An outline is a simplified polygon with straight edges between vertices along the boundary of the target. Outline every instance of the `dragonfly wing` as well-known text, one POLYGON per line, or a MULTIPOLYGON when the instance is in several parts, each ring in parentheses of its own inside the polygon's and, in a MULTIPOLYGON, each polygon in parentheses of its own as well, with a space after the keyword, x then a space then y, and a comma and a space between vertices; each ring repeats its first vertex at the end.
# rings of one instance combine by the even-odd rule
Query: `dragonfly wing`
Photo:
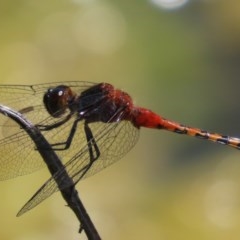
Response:
MULTIPOLYGON (((4 115, 0 115, 0 123, 3 123, 2 132, 0 132, 0 150, 1 154, 0 159, 0 181, 31 173, 35 171, 40 169, 45 166, 44 162, 39 153, 35 144, 29 136, 24 129, 20 128, 20 126, 13 120, 9 118, 4 115)), ((58 129, 59 133, 56 130, 52 131, 45 131, 42 133, 47 140, 51 143, 53 141, 65 141, 67 137, 63 135, 70 131, 66 128, 68 127, 70 130, 72 122, 70 121, 64 126, 65 130, 62 127, 58 129)), ((45 122, 51 122, 55 121, 52 117, 47 117, 46 110, 42 107, 38 106, 34 111, 30 111, 24 116, 28 119, 30 118, 34 122, 38 122, 41 117, 45 118, 45 122)), ((68 150, 65 154, 61 153, 67 157, 68 150)))
MULTIPOLYGON (((53 124, 66 116, 68 112, 59 119, 54 118, 50 117, 44 106, 43 102, 43 98, 44 94, 49 88, 64 84, 69 86, 75 93, 80 94, 84 90, 89 87, 96 83, 77 81, 74 82, 68 82, 64 83, 60 82, 32 85, 0 85, 0 104, 5 105, 19 112, 25 116, 28 120, 36 124, 42 123, 46 124, 53 124), (48 117, 47 123, 45 121, 48 117)), ((10 129, 12 126, 6 119, 2 120, 0 118, 0 126, 3 126, 3 128, 10 129)))
POLYGON ((133 126, 129 121, 120 121, 113 123, 94 123, 90 125, 90 127, 94 133, 94 138, 100 150, 100 155, 98 159, 92 163, 90 161, 88 145, 87 144, 76 154, 66 164, 63 169, 59 171, 45 183, 27 203, 23 207, 17 215, 21 215, 27 211, 33 208, 47 198, 60 189, 63 189, 71 186, 64 184, 64 174, 65 170, 72 179, 75 185, 79 180, 92 175, 105 168, 111 164, 115 162, 126 154, 136 143, 138 139, 139 133, 138 129, 133 126), (60 183, 60 188, 56 182, 60 183), (86 169, 88 170, 86 173, 86 169))
POLYGON ((37 170, 44 166, 44 163, 39 155, 38 151, 34 150, 35 145, 28 135, 23 130, 17 133, 5 138, 0 140, 0 150, 1 154, 0 159, 0 180, 4 180, 12 178, 18 176, 27 174, 37 170))
MULTIPOLYGON (((45 166, 43 160, 38 152, 34 143, 24 130, 20 128, 17 123, 4 115, 0 115, 0 126, 2 127, 0 133, 0 150, 1 154, 0 159, 0 180, 4 180, 31 173, 45 166)), ((43 104, 43 96, 47 89, 54 86, 63 84, 64 83, 51 83, 47 84, 42 84, 30 86, 18 85, 0 85, 0 103, 18 111, 32 123, 37 124, 51 125, 59 121, 69 113, 67 112, 60 118, 52 118, 47 112, 43 104)), ((65 142, 74 120, 74 118, 65 124, 57 128, 50 131, 43 131, 42 134, 50 143, 65 142)), ((70 86, 78 93, 95 83, 81 82, 67 82, 65 84, 70 86)), ((65 161, 65 159, 70 159, 79 149, 70 148, 65 151, 58 151, 59 157, 65 161)), ((80 129, 78 135, 80 141, 84 142, 81 131, 80 129)))
POLYGON ((13 109, 18 110, 23 109, 27 107, 27 106, 31 106, 42 105, 44 92, 45 93, 49 88, 55 87, 59 85, 66 85, 70 87, 74 91, 78 94, 79 94, 87 88, 88 88, 97 83, 95 83, 80 81, 70 81, 65 83, 61 82, 56 82, 40 84, 32 85, 0 85, 0 104, 2 104, 6 105, 10 107, 16 107, 13 109))

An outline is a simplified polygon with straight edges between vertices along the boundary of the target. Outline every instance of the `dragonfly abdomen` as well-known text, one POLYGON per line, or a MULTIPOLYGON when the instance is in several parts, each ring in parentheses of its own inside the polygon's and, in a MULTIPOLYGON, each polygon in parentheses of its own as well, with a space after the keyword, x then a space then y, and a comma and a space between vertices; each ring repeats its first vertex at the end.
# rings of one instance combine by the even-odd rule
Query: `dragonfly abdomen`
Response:
POLYGON ((240 139, 238 138, 225 135, 222 135, 217 133, 213 133, 203 130, 186 126, 168 121, 168 123, 165 127, 164 125, 164 129, 172 131, 179 134, 185 134, 187 135, 196 137, 200 139, 207 140, 208 140, 225 145, 228 145, 238 149, 240 149, 240 139), (170 124, 171 128, 166 127, 170 124), (175 125, 175 128, 172 127, 175 125))

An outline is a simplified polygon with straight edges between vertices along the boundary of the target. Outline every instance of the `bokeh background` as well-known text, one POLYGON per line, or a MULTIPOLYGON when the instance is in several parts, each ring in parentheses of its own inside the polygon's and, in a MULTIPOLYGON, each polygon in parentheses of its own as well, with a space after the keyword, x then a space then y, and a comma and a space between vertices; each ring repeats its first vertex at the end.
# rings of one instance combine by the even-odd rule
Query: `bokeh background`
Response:
MULTIPOLYGON (((165 117, 188 125, 240 137, 239 82, 240 68, 240 2, 236 0, 111 0, 60 0, 56 1, 20 0, 18 1, 0 1, 0 84, 32 84, 59 81, 77 80, 98 82, 105 81, 113 84, 131 94, 136 104, 149 108, 165 117)), ((81 197, 100 234, 103 239, 115 239, 208 240, 240 239, 240 153, 231 148, 163 131, 145 129, 141 129, 140 140, 131 152, 120 161, 98 174, 79 183, 78 188, 81 197)), ((48 172, 43 170, 33 174, 0 183, 0 239, 8 240, 49 239, 87 239, 84 235, 78 235, 78 223, 61 198, 60 194, 56 194, 35 209, 20 218, 15 217, 16 213, 49 176, 48 172)))

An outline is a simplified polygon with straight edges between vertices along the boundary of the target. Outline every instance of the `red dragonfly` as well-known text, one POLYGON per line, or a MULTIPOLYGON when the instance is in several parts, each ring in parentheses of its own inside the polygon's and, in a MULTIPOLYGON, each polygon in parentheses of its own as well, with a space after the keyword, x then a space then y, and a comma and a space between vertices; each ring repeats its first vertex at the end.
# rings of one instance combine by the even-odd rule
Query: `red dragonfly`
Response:
MULTIPOLYGON (((24 206, 18 214, 18 216, 33 208, 41 202, 59 189, 54 179, 61 179, 63 172, 66 170, 75 184, 82 179, 92 175, 113 163, 124 156, 137 142, 140 127, 162 129, 203 139, 231 146, 238 149, 240 148, 240 139, 235 137, 226 136, 215 133, 211 133, 197 128, 190 127, 168 120, 145 108, 134 106, 131 98, 127 93, 115 88, 110 84, 104 83, 99 84, 86 82, 68 82, 64 83, 55 83, 34 85, 30 86, 18 85, 0 85, 0 103, 15 109, 21 113, 38 127, 62 160, 66 163, 63 170, 60 170, 46 182, 34 196, 24 206)), ((0 124, 2 127, 2 139, 0 139, 0 150, 1 154, 0 163, 0 180, 4 180, 33 172, 44 166, 44 163, 33 142, 23 129, 19 128, 16 123, 5 117, 0 117, 0 124)), ((70 186, 62 185, 61 190, 70 186)))

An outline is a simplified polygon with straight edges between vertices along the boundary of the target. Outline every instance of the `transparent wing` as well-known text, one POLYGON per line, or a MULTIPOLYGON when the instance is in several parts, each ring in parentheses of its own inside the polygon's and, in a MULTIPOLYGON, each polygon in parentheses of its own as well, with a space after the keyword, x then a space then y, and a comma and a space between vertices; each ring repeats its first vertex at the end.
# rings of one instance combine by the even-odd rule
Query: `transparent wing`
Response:
MULTIPOLYGON (((4 180, 31 173, 45 166, 45 164, 41 156, 36 148, 35 144, 24 130, 19 128, 19 126, 12 120, 13 127, 15 123, 15 127, 19 130, 7 137, 0 139, 0 180, 4 180)), ((66 141, 75 118, 74 117, 63 125, 57 128, 50 131, 46 131, 42 132, 42 133, 49 143, 52 144, 66 141)), ((63 151, 57 151, 59 158, 64 162, 65 162, 74 156, 81 148, 81 144, 71 144, 69 148, 63 151)), ((86 140, 85 134, 83 131, 82 123, 80 122, 78 126, 77 135, 74 137, 79 139, 78 141, 85 144, 86 140)), ((0 114, 0 118, 2 117, 0 114)))
MULTIPOLYGON (((70 87, 75 93, 80 94, 84 90, 89 87, 94 85, 95 83, 86 82, 78 81, 80 82, 74 81, 76 82, 59 82, 43 84, 39 84, 30 86, 26 85, 0 85, 0 104, 5 105, 15 110, 20 112, 30 121, 34 123, 39 123, 43 122, 48 117, 48 123, 58 121, 60 120, 55 118, 50 117, 45 108, 43 104, 43 98, 44 94, 49 88, 58 86, 59 85, 66 85, 70 87)), ((6 119, 0 119, 0 124, 7 133, 6 129, 17 128, 8 123, 6 119)))
MULTIPOLYGON (((1 129, 0 134, 0 180, 4 180, 18 176, 30 173, 39 169, 45 165, 32 140, 14 121, 3 115, 0 115, 0 125, 1 129)), ((48 88, 64 84, 69 86, 78 94, 90 86, 94 85, 94 83, 84 82, 68 82, 64 83, 56 83, 42 84, 30 86, 12 85, 0 85, 0 104, 5 105, 15 110, 19 111, 30 121, 35 124, 40 124, 49 125, 59 121, 69 113, 67 113, 61 118, 53 118, 48 114, 43 105, 43 96, 48 88)), ((66 140, 74 120, 74 117, 65 124, 57 128, 50 131, 46 131, 42 132, 45 137, 50 143, 63 142, 66 140)), ((60 158, 64 161, 71 158, 79 149, 77 151, 77 146, 74 146, 65 151, 58 151, 60 158)), ((81 129, 78 133, 79 140, 83 142, 84 138, 84 134, 82 132, 82 126, 81 129)))
MULTIPOLYGON (((18 216, 33 208, 51 195, 55 192, 59 190, 59 186, 55 182, 62 183, 64 178, 63 173, 66 170, 72 179, 75 184, 83 178, 88 177, 94 174, 113 163, 125 155, 136 143, 138 139, 139 133, 138 129, 133 126, 130 121, 120 121, 113 123, 95 123, 90 125, 91 130, 94 134, 94 138, 100 151, 100 155, 98 159, 91 164, 90 159, 88 146, 86 143, 81 149, 81 151, 77 152, 66 164, 64 169, 59 171, 45 183, 27 203, 23 207, 18 214, 18 216), (86 173, 86 169, 88 170, 86 173)), ((73 145, 82 144, 76 136, 73 145)), ((61 184, 60 189, 63 189, 70 186, 68 186, 61 184)))

